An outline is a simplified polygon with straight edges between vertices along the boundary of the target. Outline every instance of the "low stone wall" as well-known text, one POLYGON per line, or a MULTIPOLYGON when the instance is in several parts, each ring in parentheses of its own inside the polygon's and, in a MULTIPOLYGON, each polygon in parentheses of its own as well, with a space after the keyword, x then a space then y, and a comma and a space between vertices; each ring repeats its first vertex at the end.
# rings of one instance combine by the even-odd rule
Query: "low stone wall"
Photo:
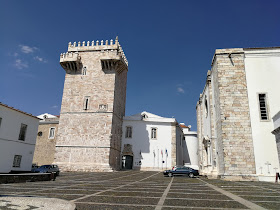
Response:
POLYGON ((31 181, 29 182, 42 181, 49 181, 53 179, 54 179, 54 175, 53 175, 50 173, 28 173, 24 174, 0 174, 0 184, 15 183, 26 182, 31 181))

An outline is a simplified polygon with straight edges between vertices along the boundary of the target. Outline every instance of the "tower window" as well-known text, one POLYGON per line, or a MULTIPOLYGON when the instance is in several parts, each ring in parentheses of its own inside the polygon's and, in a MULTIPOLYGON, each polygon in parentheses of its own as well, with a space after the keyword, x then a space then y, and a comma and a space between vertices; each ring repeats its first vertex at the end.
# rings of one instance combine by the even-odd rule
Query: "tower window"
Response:
POLYGON ((131 126, 127 126, 126 129, 126 133, 125 137, 128 138, 132 138, 132 127, 131 126))
POLYGON ((55 135, 55 129, 56 128, 52 127, 50 129, 49 135, 49 139, 53 139, 55 135))
POLYGON ((1 128, 2 119, 0 116, 0 126, 1 128))
POLYGON ((86 96, 84 99, 84 110, 88 110, 89 108, 89 96, 86 96))
POLYGON ((26 141, 25 140, 25 138, 27 129, 27 125, 23 124, 21 124, 21 126, 18 140, 26 141))
POLYGON ((267 98, 266 94, 258 94, 259 101, 260 117, 261 120, 268 120, 269 118, 268 113, 267 102, 267 98))
POLYGON ((208 113, 208 107, 207 96, 205 96, 204 106, 205 112, 205 116, 207 119, 208 113))
POLYGON ((157 128, 151 128, 151 139, 157 139, 157 128))
POLYGON ((87 68, 85 67, 83 67, 82 71, 82 75, 86 75, 86 72, 87 68))

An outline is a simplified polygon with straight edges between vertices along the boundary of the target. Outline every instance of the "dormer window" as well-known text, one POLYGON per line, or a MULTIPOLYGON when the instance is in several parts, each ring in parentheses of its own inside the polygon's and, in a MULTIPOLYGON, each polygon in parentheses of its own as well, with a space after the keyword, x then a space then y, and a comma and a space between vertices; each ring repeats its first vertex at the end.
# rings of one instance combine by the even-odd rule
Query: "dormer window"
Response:
POLYGON ((142 119, 140 120, 146 119, 149 117, 145 114, 142 114, 142 119))

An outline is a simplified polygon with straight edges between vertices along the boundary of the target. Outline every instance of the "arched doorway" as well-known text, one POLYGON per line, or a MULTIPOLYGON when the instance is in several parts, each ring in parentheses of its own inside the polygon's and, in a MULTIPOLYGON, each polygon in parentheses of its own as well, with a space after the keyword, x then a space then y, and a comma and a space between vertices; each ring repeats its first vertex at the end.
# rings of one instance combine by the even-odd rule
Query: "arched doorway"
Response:
POLYGON ((124 144, 124 146, 122 154, 122 169, 133 169, 133 154, 132 145, 128 144, 124 144))
POLYGON ((133 156, 131 155, 124 155, 122 158, 122 168, 125 169, 132 169, 133 165, 133 156))

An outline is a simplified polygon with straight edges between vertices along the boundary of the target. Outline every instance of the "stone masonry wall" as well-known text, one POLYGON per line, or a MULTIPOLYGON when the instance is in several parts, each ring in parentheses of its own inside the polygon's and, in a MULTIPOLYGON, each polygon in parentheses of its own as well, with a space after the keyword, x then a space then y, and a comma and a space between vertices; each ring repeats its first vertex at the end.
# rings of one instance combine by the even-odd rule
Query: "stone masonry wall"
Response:
POLYGON ((251 129, 249 108, 244 61, 244 55, 242 49, 228 49, 224 50, 217 50, 215 60, 216 70, 214 78, 216 85, 216 90, 217 96, 215 97, 217 101, 216 106, 220 105, 216 113, 217 119, 217 141, 221 142, 223 146, 224 175, 253 175, 256 173, 255 166, 255 162, 251 129))
POLYGON ((176 148, 177 150, 176 145, 176 124, 172 124, 171 131, 171 166, 175 166, 177 164, 176 157, 176 151, 177 153, 176 148))
POLYGON ((110 161, 110 165, 115 169, 120 169, 121 144, 122 134, 122 126, 123 118, 125 114, 126 92, 127 76, 127 72, 126 70, 119 73, 117 73, 115 77, 115 83, 114 104, 113 114, 112 125, 112 135, 111 142, 110 161))
POLYGON ((54 161, 55 149, 57 132, 58 128, 58 123, 54 124, 40 124, 39 123, 38 132, 42 132, 42 136, 37 136, 35 148, 34 152, 33 163, 37 164, 38 165, 52 164, 54 161), (49 139, 49 132, 51 127, 55 127, 55 135, 53 139, 49 139))
POLYGON ((216 134, 216 155, 217 171, 218 175, 223 175, 224 173, 224 155, 223 142, 223 138, 222 134, 223 134, 221 123, 221 115, 220 102, 219 87, 219 83, 217 67, 217 63, 215 61, 214 64, 213 63, 211 71, 212 79, 212 87, 213 97, 213 101, 215 104, 215 108, 214 106, 215 112, 215 121, 214 119, 216 134))
POLYGON ((198 145, 198 160, 199 160, 198 164, 200 168, 198 169, 202 170, 203 165, 202 146, 202 126, 201 109, 201 102, 199 98, 199 102, 198 100, 196 108, 197 122, 197 129, 198 145))

